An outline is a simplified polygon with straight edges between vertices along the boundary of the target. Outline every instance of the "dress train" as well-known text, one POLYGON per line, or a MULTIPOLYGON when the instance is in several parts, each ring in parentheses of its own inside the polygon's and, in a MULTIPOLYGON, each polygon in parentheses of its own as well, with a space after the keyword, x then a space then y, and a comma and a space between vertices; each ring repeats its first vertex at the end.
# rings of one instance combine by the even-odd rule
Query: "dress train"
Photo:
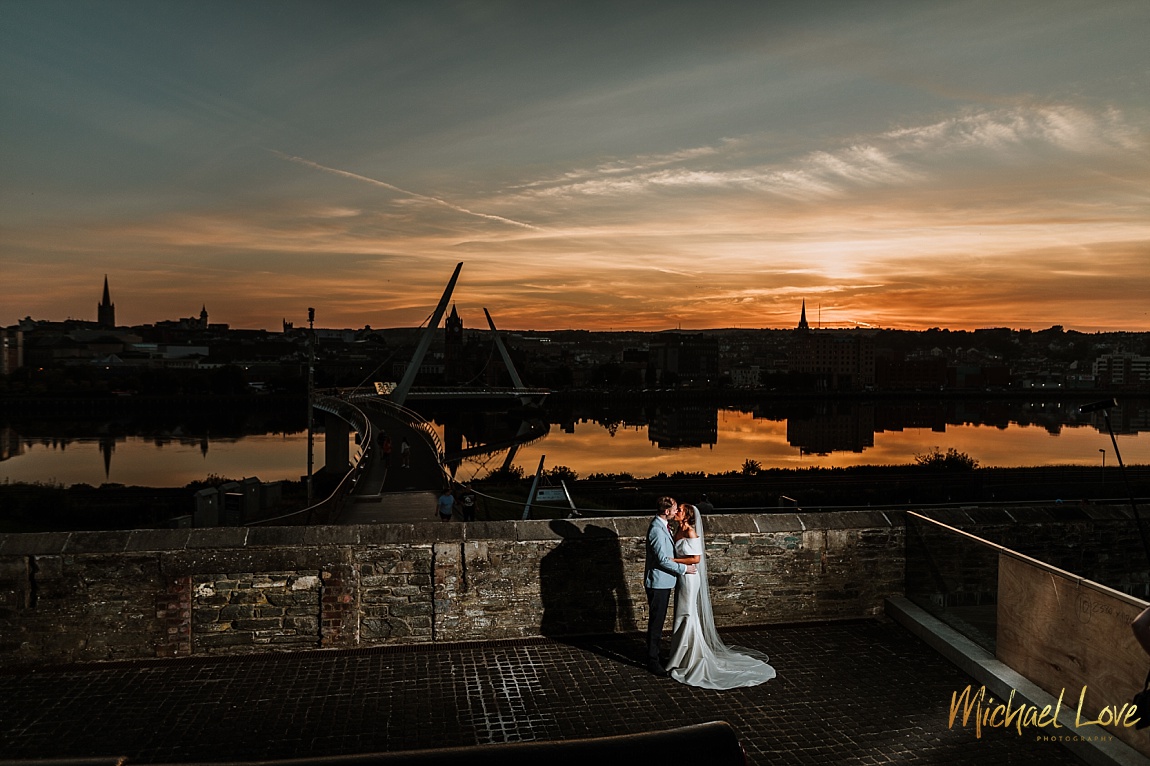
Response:
MULTIPOLYGON (((680 575, 676 595, 671 654, 667 667, 674 679, 686 684, 703 688, 723 690, 760 684, 775 677, 777 672, 767 661, 767 654, 743 647, 731 647, 722 642, 715 629, 706 578, 703 539, 701 535, 696 538, 684 538, 676 542, 676 557, 700 556, 699 573, 694 575, 680 575)), ((701 527, 696 516, 696 528, 701 527)))

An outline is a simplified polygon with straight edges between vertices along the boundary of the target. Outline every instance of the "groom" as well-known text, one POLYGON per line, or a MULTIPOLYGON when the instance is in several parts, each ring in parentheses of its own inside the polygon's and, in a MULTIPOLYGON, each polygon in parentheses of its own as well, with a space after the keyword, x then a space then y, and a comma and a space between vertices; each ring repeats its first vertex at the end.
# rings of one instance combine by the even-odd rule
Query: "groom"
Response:
POLYGON ((662 631, 666 618, 671 592, 675 586, 678 575, 695 573, 696 565, 685 565, 674 562, 674 545, 668 523, 678 510, 677 502, 671 497, 660 497, 657 503, 656 514, 650 524, 647 537, 645 575, 644 581, 649 611, 647 635, 647 666, 649 671, 658 676, 665 677, 670 675, 660 660, 660 647, 662 631))

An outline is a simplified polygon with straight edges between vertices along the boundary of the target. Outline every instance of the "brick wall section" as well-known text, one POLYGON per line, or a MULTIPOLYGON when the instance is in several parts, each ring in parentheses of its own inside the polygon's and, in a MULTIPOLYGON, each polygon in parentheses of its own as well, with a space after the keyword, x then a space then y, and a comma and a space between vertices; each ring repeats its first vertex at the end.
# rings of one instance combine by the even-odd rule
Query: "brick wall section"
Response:
POLYGON ((161 634, 155 639, 155 655, 159 657, 170 657, 190 655, 192 650, 192 577, 172 577, 168 581, 167 593, 156 598, 156 616, 161 626, 161 634))
MULTIPOLYGON (((0 535, 0 666, 153 656, 231 654, 322 647, 348 647, 642 630, 646 619, 642 574, 648 517, 579 520, 330 527, 237 528, 0 535)), ((858 617, 879 614, 885 597, 904 592, 906 530, 901 513, 862 512, 713 516, 707 519, 708 562, 716 619, 720 626, 858 617)), ((981 526, 1038 543, 1042 540, 1124 540, 1136 532, 1123 517, 1060 519, 1047 515, 1025 523, 1001 516, 976 519, 964 511, 963 524, 974 533, 981 526)))
POLYGON ((322 589, 320 599, 321 604, 320 619, 320 639, 322 647, 352 647, 358 645, 359 604, 358 571, 352 564, 336 564, 325 568, 321 575, 322 589))

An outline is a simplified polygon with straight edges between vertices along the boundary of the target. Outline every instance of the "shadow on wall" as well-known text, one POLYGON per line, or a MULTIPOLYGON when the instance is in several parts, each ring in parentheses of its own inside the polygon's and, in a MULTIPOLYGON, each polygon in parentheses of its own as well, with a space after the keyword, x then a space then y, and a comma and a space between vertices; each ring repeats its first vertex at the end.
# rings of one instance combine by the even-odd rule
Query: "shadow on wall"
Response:
POLYGON ((550 528, 563 539, 558 546, 543 557, 540 566, 540 583, 543 611, 541 635, 566 641, 575 636, 603 636, 636 630, 635 619, 625 576, 619 536, 611 529, 589 523, 581 528, 569 521, 557 519, 550 522, 550 528))

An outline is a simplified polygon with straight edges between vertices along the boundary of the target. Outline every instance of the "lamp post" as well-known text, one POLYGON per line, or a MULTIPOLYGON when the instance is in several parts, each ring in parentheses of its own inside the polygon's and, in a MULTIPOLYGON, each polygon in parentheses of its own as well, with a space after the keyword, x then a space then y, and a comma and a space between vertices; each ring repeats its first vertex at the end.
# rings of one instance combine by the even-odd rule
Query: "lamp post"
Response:
POLYGON ((314 324, 315 309, 309 306, 308 311, 309 334, 308 341, 309 354, 308 363, 307 392, 308 422, 307 441, 307 475, 306 482, 307 506, 310 507, 313 503, 313 473, 314 451, 314 369, 315 347, 314 324))
POLYGON ((1125 468, 1113 429, 1109 410, 1118 406, 1117 401, 1112 398, 1107 400, 1092 403, 1079 407, 1079 414, 1088 414, 1096 412, 1102 412, 1115 454, 1119 469, 1119 474, 1124 482, 1135 520, 1139 530, 1144 552, 1150 562, 1150 540, 1141 517, 1125 468))

